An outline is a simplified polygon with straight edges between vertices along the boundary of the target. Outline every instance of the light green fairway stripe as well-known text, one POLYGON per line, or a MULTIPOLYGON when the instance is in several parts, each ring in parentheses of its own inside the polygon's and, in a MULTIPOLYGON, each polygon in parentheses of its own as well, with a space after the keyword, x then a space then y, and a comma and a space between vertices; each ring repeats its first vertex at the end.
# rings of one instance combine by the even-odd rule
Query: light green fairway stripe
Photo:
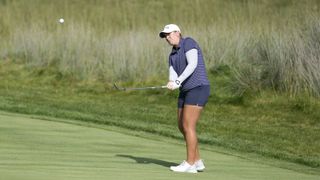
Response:
POLYGON ((169 166, 182 160, 185 156, 185 150, 183 145, 169 143, 127 135, 122 133, 58 122, 38 120, 22 116, 13 116, 2 114, 0 116, 0 179, 8 180, 23 179, 37 180, 64 179, 111 179, 123 180, 160 179, 166 180, 175 179, 202 179, 206 180, 213 179, 219 179, 223 180, 230 179, 299 179, 319 179, 320 176, 305 174, 293 171, 270 166, 253 162, 233 156, 210 151, 202 150, 202 156, 204 157, 207 168, 205 172, 196 174, 188 174, 174 173, 168 170, 169 166))

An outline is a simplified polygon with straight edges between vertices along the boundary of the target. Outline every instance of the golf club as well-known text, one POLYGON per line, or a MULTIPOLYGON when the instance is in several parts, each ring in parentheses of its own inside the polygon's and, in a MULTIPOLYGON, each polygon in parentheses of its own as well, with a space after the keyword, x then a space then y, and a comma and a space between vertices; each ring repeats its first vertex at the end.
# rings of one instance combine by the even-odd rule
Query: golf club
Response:
POLYGON ((129 88, 119 87, 115 84, 117 83, 114 83, 114 88, 117 90, 124 91, 137 90, 141 90, 156 89, 160 89, 167 88, 167 86, 159 86, 145 87, 141 87, 129 88))

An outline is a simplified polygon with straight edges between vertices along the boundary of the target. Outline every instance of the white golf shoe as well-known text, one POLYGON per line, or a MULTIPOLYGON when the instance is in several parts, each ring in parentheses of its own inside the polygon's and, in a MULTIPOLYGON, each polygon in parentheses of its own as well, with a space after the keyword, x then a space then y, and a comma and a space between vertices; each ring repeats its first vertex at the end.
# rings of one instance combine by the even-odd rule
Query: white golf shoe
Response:
POLYGON ((170 169, 175 172, 180 172, 193 173, 197 173, 196 165, 195 164, 191 165, 188 162, 184 161, 179 165, 177 166, 171 166, 170 169))
POLYGON ((196 170, 199 171, 203 171, 205 168, 203 161, 201 159, 195 162, 196 170))

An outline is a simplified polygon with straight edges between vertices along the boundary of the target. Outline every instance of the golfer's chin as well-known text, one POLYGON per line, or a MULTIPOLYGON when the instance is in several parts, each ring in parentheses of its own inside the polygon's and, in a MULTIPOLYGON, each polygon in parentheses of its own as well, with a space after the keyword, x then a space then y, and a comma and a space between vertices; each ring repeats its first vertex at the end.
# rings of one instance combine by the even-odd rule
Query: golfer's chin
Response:
POLYGON ((174 46, 174 44, 167 40, 167 42, 170 46, 174 46))

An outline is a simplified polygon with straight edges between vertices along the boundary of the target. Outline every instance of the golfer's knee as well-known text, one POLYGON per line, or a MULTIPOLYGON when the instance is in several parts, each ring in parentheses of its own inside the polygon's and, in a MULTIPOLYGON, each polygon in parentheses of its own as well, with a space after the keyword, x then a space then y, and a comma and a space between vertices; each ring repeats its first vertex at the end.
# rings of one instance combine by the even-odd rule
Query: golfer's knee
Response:
POLYGON ((183 132, 186 133, 193 133, 195 131, 194 127, 193 127, 186 123, 184 123, 183 126, 183 132))

